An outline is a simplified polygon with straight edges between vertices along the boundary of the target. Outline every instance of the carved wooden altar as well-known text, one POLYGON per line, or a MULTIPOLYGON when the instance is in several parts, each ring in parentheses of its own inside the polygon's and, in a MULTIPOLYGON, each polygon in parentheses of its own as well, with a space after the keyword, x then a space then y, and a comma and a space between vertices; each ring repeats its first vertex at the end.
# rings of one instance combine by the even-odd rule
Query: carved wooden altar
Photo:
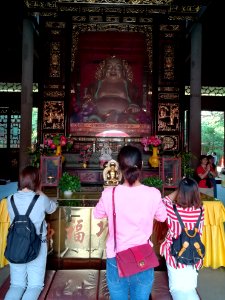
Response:
MULTIPOLYGON (((71 134, 74 139, 74 150, 70 153, 78 155, 81 144, 93 144, 99 136, 103 139, 110 139, 110 143, 117 144, 118 148, 115 152, 125 143, 136 143, 141 148, 140 139, 144 136, 157 135, 162 139, 164 153, 171 154, 177 153, 184 148, 184 137, 181 133, 184 127, 182 101, 184 97, 184 91, 182 77, 184 63, 183 48, 185 38, 187 21, 192 22, 202 6, 188 1, 175 2, 166 0, 154 1, 99 0, 97 4, 89 0, 59 1, 32 1, 26 0, 26 5, 31 16, 39 15, 39 28, 42 48, 40 61, 42 72, 42 80, 39 87, 40 107, 42 111, 40 122, 40 142, 44 135, 50 133, 71 134), (106 123, 86 122, 76 118, 78 110, 82 108, 82 98, 85 93, 85 88, 94 75, 94 71, 105 56, 119 56, 123 59, 127 60, 133 71, 134 81, 141 89, 140 104, 149 116, 148 122, 124 123, 106 123), (129 140, 122 142, 118 141, 121 137, 129 140), (75 111, 75 120, 71 117, 75 111)), ((102 140, 97 146, 101 147, 102 140)), ((75 169, 80 169, 76 165, 75 169)))

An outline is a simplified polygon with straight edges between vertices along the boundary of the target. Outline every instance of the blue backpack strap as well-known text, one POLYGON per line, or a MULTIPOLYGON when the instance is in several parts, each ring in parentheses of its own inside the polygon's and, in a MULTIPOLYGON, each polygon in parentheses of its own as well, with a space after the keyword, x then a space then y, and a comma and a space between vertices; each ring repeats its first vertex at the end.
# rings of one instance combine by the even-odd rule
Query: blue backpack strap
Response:
POLYGON ((25 215, 28 216, 29 216, 30 213, 34 206, 36 202, 39 197, 39 195, 35 194, 32 200, 32 201, 29 206, 27 210, 25 215))
MULTIPOLYGON (((179 213, 178 212, 177 208, 175 204, 173 204, 173 208, 175 213, 182 228, 183 229, 185 228, 184 224, 181 218, 179 213)), ((195 226, 195 228, 198 228, 201 220, 202 214, 202 207, 200 207, 200 209, 201 211, 195 226)))
MULTIPOLYGON (((32 200, 32 201, 29 206, 25 215, 29 216, 30 213, 34 206, 36 202, 39 197, 39 195, 35 194, 32 200)), ((15 204, 14 198, 13 194, 10 199, 13 210, 15 215, 19 215, 18 209, 17 208, 15 204)), ((42 222, 40 230, 40 235, 42 235, 43 229, 43 222, 42 222)))
POLYGON ((173 204, 173 208, 179 222, 183 230, 185 228, 184 224, 181 218, 179 213, 178 212, 177 208, 175 204, 173 204))
POLYGON ((203 209, 202 211, 202 207, 200 207, 200 209, 201 211, 198 219, 195 227, 198 228, 201 220, 203 209))
MULTIPOLYGON (((32 200, 32 201, 29 206, 25 215, 29 216, 30 213, 34 206, 36 202, 39 197, 39 195, 37 194, 35 194, 32 200)), ((40 235, 42 235, 43 229, 43 222, 42 222, 40 230, 40 235)))
POLYGON ((13 194, 10 199, 11 204, 14 212, 15 216, 18 215, 19 215, 18 209, 17 208, 15 204, 14 198, 13 194))

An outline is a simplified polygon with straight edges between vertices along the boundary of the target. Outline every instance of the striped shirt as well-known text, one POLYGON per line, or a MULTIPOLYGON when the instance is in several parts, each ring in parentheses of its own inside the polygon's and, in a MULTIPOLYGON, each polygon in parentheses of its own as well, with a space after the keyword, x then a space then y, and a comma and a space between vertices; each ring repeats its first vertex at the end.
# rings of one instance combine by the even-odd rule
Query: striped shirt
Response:
MULTIPOLYGON (((166 206, 167 212, 167 221, 168 229, 166 237, 164 241, 160 247, 160 254, 165 256, 166 261, 171 267, 178 268, 182 268, 186 265, 179 263, 177 264, 176 260, 170 253, 171 246, 172 242, 172 238, 177 238, 181 233, 182 229, 177 218, 175 213, 173 209, 173 201, 167 196, 162 200, 166 206)), ((198 219, 200 212, 200 208, 195 209, 194 207, 184 208, 177 206, 177 209, 185 226, 189 230, 193 230, 196 223, 198 219)), ((199 231, 201 237, 203 229, 204 221, 204 207, 203 212, 201 220, 199 226, 199 231)), ((202 260, 195 265, 196 269, 200 269, 202 265, 202 260)))

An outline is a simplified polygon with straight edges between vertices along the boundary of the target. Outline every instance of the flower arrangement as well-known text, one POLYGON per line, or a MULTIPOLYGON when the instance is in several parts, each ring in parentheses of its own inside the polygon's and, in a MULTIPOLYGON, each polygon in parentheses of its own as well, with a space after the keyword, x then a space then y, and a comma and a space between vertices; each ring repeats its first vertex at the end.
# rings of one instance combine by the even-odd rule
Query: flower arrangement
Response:
POLYGON ((29 156, 30 154, 31 161, 30 163, 34 166, 39 167, 40 163, 40 156, 42 155, 46 155, 50 156, 56 154, 57 146, 61 146, 64 151, 69 151, 73 146, 73 140, 70 136, 68 137, 65 136, 61 134, 52 135, 48 134, 50 135, 46 135, 44 139, 43 144, 36 144, 31 146, 28 150, 29 156))
POLYGON ((90 145, 85 145, 80 151, 80 162, 85 163, 87 163, 89 160, 92 154, 92 146, 90 145))
POLYGON ((157 137, 159 136, 151 136, 149 137, 143 137, 140 142, 144 145, 144 150, 147 151, 148 151, 151 146, 151 148, 153 147, 157 147, 162 144, 162 141, 157 137))
POLYGON ((45 136, 44 141, 44 148, 51 149, 51 150, 55 150, 57 147, 58 146, 64 147, 66 150, 67 151, 71 149, 73 145, 73 139, 72 141, 71 137, 67 137, 63 135, 59 134, 55 134, 57 135, 49 135, 45 136))

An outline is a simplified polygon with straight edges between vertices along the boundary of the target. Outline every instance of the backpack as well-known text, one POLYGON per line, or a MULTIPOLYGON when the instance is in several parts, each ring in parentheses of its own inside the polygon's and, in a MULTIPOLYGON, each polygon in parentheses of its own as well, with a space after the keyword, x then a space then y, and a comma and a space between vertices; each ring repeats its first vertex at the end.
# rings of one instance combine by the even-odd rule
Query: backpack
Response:
POLYGON ((178 212, 175 204, 174 203, 173 208, 175 213, 182 228, 182 232, 181 233, 177 238, 173 238, 171 248, 171 255, 175 257, 177 264, 180 263, 187 265, 194 265, 203 259, 205 255, 205 247, 201 240, 200 235, 198 229, 202 215, 202 208, 200 208, 201 212, 193 230, 189 230, 185 227, 183 222, 178 212))
POLYGON ((20 216, 15 204, 13 194, 10 199, 11 203, 15 216, 9 228, 7 238, 7 245, 4 254, 8 261, 12 263, 20 264, 29 262, 33 260, 38 256, 40 249, 42 241, 41 239, 43 227, 43 221, 41 226, 40 235, 36 235, 36 229, 34 225, 29 216, 29 215, 39 196, 40 195, 35 195, 32 201, 29 206, 25 215, 21 215, 20 216))

